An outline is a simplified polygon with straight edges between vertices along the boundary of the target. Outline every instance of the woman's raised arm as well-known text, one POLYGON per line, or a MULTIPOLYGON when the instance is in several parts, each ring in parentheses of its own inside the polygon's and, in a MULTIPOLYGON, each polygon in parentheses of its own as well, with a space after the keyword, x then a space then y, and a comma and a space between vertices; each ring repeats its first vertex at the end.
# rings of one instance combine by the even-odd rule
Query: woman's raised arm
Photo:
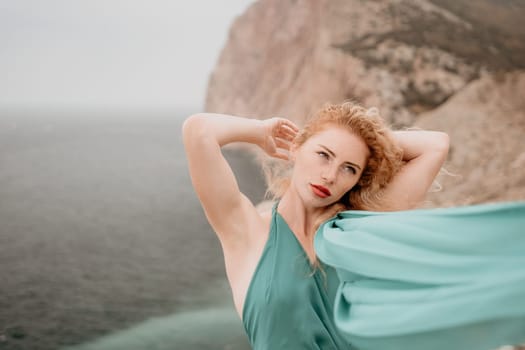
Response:
POLYGON ((295 135, 296 128, 290 121, 280 118, 273 118, 265 120, 259 120, 220 114, 203 113, 190 116, 183 124, 183 140, 187 156, 190 175, 192 183, 210 224, 218 235, 221 240, 240 234, 247 229, 244 222, 247 217, 252 217, 256 212, 255 207, 240 191, 232 170, 220 151, 221 146, 234 142, 248 142, 259 146, 272 156, 282 158, 287 158, 285 151, 289 148, 289 143, 295 135))
POLYGON ((383 194, 386 203, 393 206, 393 210, 403 210, 412 209, 421 204, 427 192, 447 157, 449 146, 449 138, 446 133, 435 131, 423 131, 415 130, 413 131, 397 131, 393 132, 394 137, 403 150, 403 159, 406 163, 395 177, 386 187, 383 194))

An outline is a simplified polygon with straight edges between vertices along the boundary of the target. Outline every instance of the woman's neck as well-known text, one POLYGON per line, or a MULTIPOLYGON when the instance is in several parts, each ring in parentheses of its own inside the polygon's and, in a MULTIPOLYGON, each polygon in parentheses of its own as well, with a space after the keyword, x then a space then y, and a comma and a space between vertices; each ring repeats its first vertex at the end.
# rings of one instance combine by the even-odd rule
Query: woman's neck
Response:
POLYGON ((324 208, 316 208, 307 206, 293 189, 289 188, 280 200, 278 207, 278 211, 285 220, 290 228, 298 235, 305 237, 309 237, 315 233, 315 227, 314 227, 316 220, 324 213, 324 208))

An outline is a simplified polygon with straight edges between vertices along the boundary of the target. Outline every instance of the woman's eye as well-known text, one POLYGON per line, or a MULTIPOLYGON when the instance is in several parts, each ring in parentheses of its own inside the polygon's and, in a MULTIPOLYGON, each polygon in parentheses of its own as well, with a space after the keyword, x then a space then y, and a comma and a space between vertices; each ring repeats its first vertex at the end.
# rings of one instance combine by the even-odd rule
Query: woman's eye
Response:
POLYGON ((350 166, 347 166, 344 168, 346 172, 349 172, 353 174, 356 174, 356 172, 355 168, 350 166))
POLYGON ((323 158, 328 158, 328 154, 326 152, 320 151, 319 150, 318 155, 319 155, 323 158))

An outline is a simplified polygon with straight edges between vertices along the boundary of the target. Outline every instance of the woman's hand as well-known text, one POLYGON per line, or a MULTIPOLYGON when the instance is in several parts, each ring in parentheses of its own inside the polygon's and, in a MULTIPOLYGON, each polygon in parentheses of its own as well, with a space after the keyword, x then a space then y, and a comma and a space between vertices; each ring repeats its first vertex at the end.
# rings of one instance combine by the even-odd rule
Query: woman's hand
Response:
POLYGON ((288 160, 289 158, 289 153, 292 142, 297 134, 299 129, 292 121, 284 118, 275 117, 268 119, 262 121, 263 125, 264 133, 263 141, 259 146, 270 156, 281 159, 288 160))

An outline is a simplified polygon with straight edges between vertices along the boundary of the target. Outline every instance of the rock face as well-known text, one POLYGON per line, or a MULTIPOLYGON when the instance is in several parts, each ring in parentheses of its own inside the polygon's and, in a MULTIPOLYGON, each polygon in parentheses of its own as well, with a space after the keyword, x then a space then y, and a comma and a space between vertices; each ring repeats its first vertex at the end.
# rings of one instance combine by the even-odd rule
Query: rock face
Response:
POLYGON ((521 25, 525 10, 525 3, 521 1, 413 0, 378 1, 340 0, 258 0, 233 23, 228 41, 210 78, 206 106, 208 111, 262 118, 268 116, 283 115, 300 122, 326 102, 339 102, 348 99, 379 108, 383 116, 395 127, 413 126, 448 131, 452 139, 451 157, 446 169, 461 176, 445 176, 441 181, 445 190, 429 197, 432 205, 449 205, 511 199, 525 199, 525 106, 523 100, 525 93, 525 26, 521 25))
POLYGON ((510 200, 525 200, 525 72, 519 73, 509 73, 499 76, 487 75, 467 85, 461 92, 454 95, 444 104, 436 109, 419 116, 415 125, 424 129, 447 131, 452 140, 448 161, 444 168, 453 175, 440 174, 437 181, 442 185, 443 191, 430 194, 428 206, 444 206, 510 200))

